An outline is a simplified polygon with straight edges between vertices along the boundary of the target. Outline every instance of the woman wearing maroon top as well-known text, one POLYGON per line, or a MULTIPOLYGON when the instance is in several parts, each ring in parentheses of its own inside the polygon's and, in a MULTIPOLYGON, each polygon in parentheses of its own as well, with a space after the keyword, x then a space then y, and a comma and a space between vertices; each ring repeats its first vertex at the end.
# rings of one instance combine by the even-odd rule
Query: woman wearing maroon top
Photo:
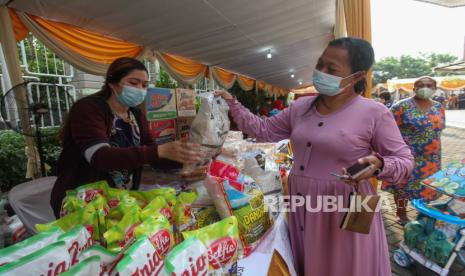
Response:
POLYGON ((51 204, 56 216, 59 216, 61 206, 66 190, 73 189, 81 185, 100 180, 107 180, 110 186, 125 189, 138 189, 143 165, 148 164, 159 169, 166 169, 181 168, 181 163, 188 164, 194 164, 200 161, 200 155, 198 145, 178 141, 157 146, 151 137, 145 115, 137 107, 144 101, 148 84, 148 76, 147 69, 140 61, 130 58, 121 58, 116 60, 109 66, 104 85, 101 91, 80 100, 74 104, 64 125, 61 136, 63 145, 63 149, 58 162, 58 178, 51 193, 51 204))

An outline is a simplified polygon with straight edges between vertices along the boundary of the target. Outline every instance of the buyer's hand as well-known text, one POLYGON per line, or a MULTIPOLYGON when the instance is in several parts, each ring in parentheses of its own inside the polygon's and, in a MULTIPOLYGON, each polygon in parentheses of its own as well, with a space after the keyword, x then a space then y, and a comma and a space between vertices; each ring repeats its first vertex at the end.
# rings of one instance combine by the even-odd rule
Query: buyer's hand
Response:
POLYGON ((214 96, 220 96, 224 98, 225 100, 229 100, 234 99, 232 95, 226 91, 222 90, 218 91, 216 91, 214 92, 214 96))
POLYGON ((160 158, 170 159, 171 160, 176 161, 183 164, 196 164, 202 161, 202 154, 200 150, 200 145, 191 143, 184 141, 176 141, 174 142, 166 143, 158 146, 158 154, 160 158))
POLYGON ((356 178, 355 179, 350 177, 347 172, 346 168, 343 168, 342 171, 343 175, 347 178, 344 180, 347 184, 356 185, 360 182, 360 181, 368 179, 373 177, 376 176, 375 173, 380 171, 383 167, 383 161, 378 158, 378 157, 374 155, 370 155, 359 159, 358 162, 360 164, 370 164, 370 166, 368 170, 364 173, 356 178))

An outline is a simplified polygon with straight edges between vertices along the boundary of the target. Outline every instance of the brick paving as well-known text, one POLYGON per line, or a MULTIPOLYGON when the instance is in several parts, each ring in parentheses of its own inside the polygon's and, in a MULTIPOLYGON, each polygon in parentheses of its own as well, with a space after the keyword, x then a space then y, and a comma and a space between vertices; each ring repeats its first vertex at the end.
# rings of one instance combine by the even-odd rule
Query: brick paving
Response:
MULTIPOLYGON (((396 276, 412 276, 419 275, 423 276, 438 275, 418 264, 415 264, 407 269, 396 265, 392 258, 393 251, 397 249, 400 241, 403 240, 403 227, 396 223, 394 200, 391 194, 384 192, 380 192, 382 196, 386 196, 391 204, 391 208, 387 210, 382 211, 390 252, 391 258, 392 274, 396 276)), ((444 130, 442 137, 442 156, 443 164, 446 165, 453 161, 459 161, 465 158, 465 129, 449 127, 444 130)), ((461 266, 456 262, 452 267, 449 275, 454 276, 465 276, 465 267, 461 266)), ((409 206, 408 213, 408 217, 413 220, 416 216, 416 211, 409 206)))

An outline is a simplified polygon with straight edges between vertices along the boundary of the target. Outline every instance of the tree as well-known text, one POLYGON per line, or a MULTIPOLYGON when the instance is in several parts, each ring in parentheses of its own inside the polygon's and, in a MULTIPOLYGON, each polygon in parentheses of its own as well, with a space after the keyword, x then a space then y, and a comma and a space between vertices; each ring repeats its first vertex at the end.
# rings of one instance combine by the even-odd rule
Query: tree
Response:
POLYGON ((420 55, 415 57, 408 55, 403 55, 399 57, 387 57, 380 60, 373 65, 373 85, 380 83, 384 83, 390 79, 397 78, 401 79, 406 78, 414 78, 427 75, 428 76, 441 76, 448 75, 448 73, 437 73, 433 71, 433 68, 441 64, 445 64, 453 62, 457 60, 457 57, 449 54, 444 54, 428 53, 430 54, 420 53, 420 55))

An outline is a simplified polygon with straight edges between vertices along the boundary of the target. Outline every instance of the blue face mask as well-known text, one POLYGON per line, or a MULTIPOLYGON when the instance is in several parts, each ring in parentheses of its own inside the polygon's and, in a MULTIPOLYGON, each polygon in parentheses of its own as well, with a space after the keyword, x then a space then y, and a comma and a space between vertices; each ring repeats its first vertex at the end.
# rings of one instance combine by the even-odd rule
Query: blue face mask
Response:
POLYGON ((139 105, 143 102, 145 98, 147 93, 147 89, 141 89, 134 87, 126 85, 124 85, 122 90, 120 94, 116 94, 116 96, 119 102, 123 105, 130 107, 135 107, 139 105))
MULTIPOLYGON (((329 96, 334 96, 339 94, 346 88, 352 84, 349 84, 343 88, 339 88, 341 83, 344 78, 328 74, 325 73, 315 69, 312 77, 313 81, 313 84, 318 92, 321 94, 329 96)), ((352 74, 345 78, 351 77, 354 74, 352 74)))

